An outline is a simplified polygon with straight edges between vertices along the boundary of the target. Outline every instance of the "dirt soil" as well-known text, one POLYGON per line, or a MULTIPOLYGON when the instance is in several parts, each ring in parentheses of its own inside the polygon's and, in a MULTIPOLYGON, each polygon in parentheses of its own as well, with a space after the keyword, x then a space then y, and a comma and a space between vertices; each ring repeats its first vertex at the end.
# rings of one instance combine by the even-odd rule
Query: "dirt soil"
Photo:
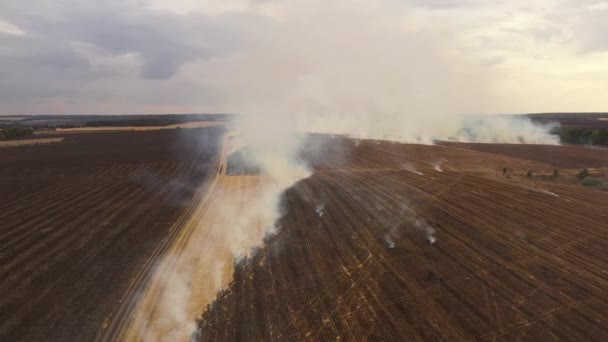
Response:
POLYGON ((0 341, 89 341, 121 317, 122 303, 136 297, 139 288, 150 275, 181 227, 179 223, 202 195, 217 158, 222 127, 158 131, 67 135, 62 143, 3 148, 0 157, 0 341))
MULTIPOLYGON (((230 284, 201 317, 196 338, 201 341, 402 340, 608 340, 608 192, 578 186, 503 177, 501 168, 551 170, 557 162, 583 168, 572 162, 573 151, 564 147, 562 162, 558 146, 549 161, 542 155, 521 159, 451 146, 403 145, 370 141, 356 142, 337 137, 310 141, 305 157, 314 165, 316 173, 287 191, 284 201, 286 208, 278 234, 267 239, 266 246, 250 258, 237 264, 230 284)), ((588 160, 603 166, 608 152, 600 150, 588 160)), ((533 151, 537 147, 515 146, 519 149, 533 151)))

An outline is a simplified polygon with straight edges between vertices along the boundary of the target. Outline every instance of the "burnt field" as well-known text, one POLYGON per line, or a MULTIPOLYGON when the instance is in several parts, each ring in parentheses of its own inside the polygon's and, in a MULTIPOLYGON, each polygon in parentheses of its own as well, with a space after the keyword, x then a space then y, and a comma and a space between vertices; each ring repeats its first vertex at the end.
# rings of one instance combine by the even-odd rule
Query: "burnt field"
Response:
POLYGON ((560 168, 569 168, 578 169, 583 168, 608 167, 608 148, 602 147, 586 147, 570 145, 559 146, 543 145, 520 145, 498 144, 489 144, 469 143, 465 144, 453 143, 443 143, 449 146, 455 146, 482 152, 502 155, 515 158, 538 162, 560 168))
MULTIPOLYGON (((247 340, 512 340, 516 339, 605 340, 608 336, 608 210, 608 192, 581 186, 504 177, 501 169, 549 171, 560 162, 558 146, 551 160, 541 157, 539 162, 533 156, 538 146, 512 146, 526 151, 526 158, 477 151, 455 145, 425 146, 324 138, 322 142, 304 156, 315 168, 316 173, 288 190, 283 201, 285 208, 278 233, 270 238, 252 257, 237 264, 232 281, 200 318, 196 336, 200 341, 247 340)), ((573 158, 580 153, 566 148, 561 151, 567 167, 606 167, 606 150, 594 150, 585 158, 573 158)))
POLYGON ((208 128, 137 132, 71 134, 59 143, 1 149, 0 163, 0 340, 81 341, 147 340, 130 328, 140 312, 148 329, 172 336, 159 298, 174 289, 163 284, 162 256, 173 255, 169 268, 179 268, 181 260, 192 275, 186 286, 192 290, 186 313, 200 318, 195 338, 202 341, 256 340, 457 340, 532 339, 605 340, 608 336, 608 211, 608 192, 574 183, 525 177, 526 170, 548 175, 558 166, 564 175, 587 167, 598 173, 608 169, 608 150, 550 146, 465 144, 415 145, 311 135, 301 156, 316 172, 286 191, 278 231, 249 257, 232 267, 231 238, 220 214, 223 205, 237 205, 243 212, 259 198, 255 190, 267 180, 255 170, 232 168, 247 161, 229 157, 219 140, 224 131, 220 126, 208 128), (219 265, 228 270, 219 283, 212 276, 219 265), (191 258, 189 241, 202 260, 191 258))
POLYGON ((123 318, 124 302, 133 300, 150 275, 180 226, 204 191, 205 182, 215 170, 223 127, 211 127, 199 129, 69 135, 60 143, 44 145, 3 148, 0 154, 0 341, 92 341, 99 332, 123 318))

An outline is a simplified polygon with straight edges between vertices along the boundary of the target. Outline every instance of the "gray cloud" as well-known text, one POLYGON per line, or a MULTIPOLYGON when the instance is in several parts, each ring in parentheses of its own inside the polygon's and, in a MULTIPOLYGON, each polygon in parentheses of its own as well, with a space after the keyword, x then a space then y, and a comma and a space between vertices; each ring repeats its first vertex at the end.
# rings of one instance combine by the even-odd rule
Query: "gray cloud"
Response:
MULTIPOLYGON (((577 58, 575 54, 608 51, 608 8, 602 1, 562 0, 543 0, 543 5, 522 0, 499 4, 486 0, 384 0, 364 2, 339 1, 325 4, 320 1, 292 0, 287 2, 272 0, 231 1, 228 12, 221 12, 222 0, 215 3, 201 2, 214 8, 207 10, 202 4, 199 11, 181 9, 179 1, 152 8, 152 0, 32 0, 25 2, 0 0, 0 105, 0 113, 39 111, 46 104, 62 103, 85 112, 130 111, 134 108, 171 108, 198 111, 223 110, 223 104, 235 100, 234 85, 260 91, 259 97, 269 96, 259 84, 277 82, 273 96, 295 81, 314 84, 314 68, 307 67, 303 57, 319 58, 313 65, 325 65, 321 61, 336 55, 342 56, 341 50, 366 42, 365 34, 386 28, 394 42, 390 47, 414 41, 407 58, 414 58, 428 37, 442 41, 449 52, 475 62, 475 67, 490 70, 501 68, 505 75, 500 81, 503 89, 514 89, 505 80, 514 75, 529 75, 536 78, 541 90, 547 79, 535 76, 534 56, 577 58), (329 10, 334 7, 358 13, 364 22, 342 25, 342 12, 329 10), (328 42, 322 51, 327 54, 311 55, 307 49, 310 37, 328 42), (16 26, 26 34, 2 33, 2 21, 16 26), (252 67, 250 56, 258 56, 261 67, 252 67), (345 34, 352 31, 362 31, 361 38, 345 34), (285 21, 286 8, 296 23, 285 21), (248 82, 241 81, 247 73, 256 75, 248 82), (316 16, 305 16, 307 11, 319 12, 316 16), (377 11, 371 20, 366 14, 370 11, 377 11), (343 35, 350 39, 333 39, 343 35), (295 76, 287 71, 299 70, 295 76), (273 18, 260 13, 273 13, 273 18)), ((362 56, 390 58, 391 53, 375 46, 375 38, 361 50, 342 58, 348 63, 362 56)), ((344 63, 335 63, 339 67, 320 70, 337 77, 344 63)), ((445 75, 438 71, 436 87, 442 88, 445 75)), ((413 83, 427 82, 430 77, 421 77, 413 83)), ((196 1, 187 1, 188 5, 196 9, 196 1)), ((51 111, 61 112, 63 107, 59 105, 51 111)), ((375 79, 377 71, 368 76, 375 79)))
POLYGON ((407 0, 403 2, 409 5, 417 7, 436 8, 463 7, 480 3, 480 0, 407 0))
POLYGON ((17 67, 22 68, 35 66, 37 68, 51 70, 55 70, 59 72, 65 72, 71 69, 86 70, 89 66, 87 59, 82 56, 64 43, 60 42, 54 42, 49 40, 26 36, 22 37, 17 37, 13 35, 0 33, 0 44, 11 52, 0 55, 0 68, 11 70, 17 67))
MULTIPOLYGON (((77 42, 93 45, 105 53, 115 55, 134 53, 142 59, 141 77, 151 79, 167 79, 173 77, 183 64, 201 59, 207 59, 224 55, 236 49, 238 45, 238 38, 223 18, 200 15, 185 16, 166 12, 161 13, 134 6, 127 2, 99 2, 85 3, 72 1, 62 2, 55 6, 49 6, 56 1, 39 1, 34 4, 28 4, 28 9, 32 6, 49 10, 32 12, 24 7, 11 7, 2 11, 4 17, 31 35, 39 37, 39 41, 47 41, 71 49, 66 43, 77 42)), ((64 68, 77 61, 74 57, 77 51, 65 51, 66 60, 54 60, 58 67, 64 68)))
POLYGON ((554 8, 547 10, 543 17, 548 21, 553 23, 553 28, 544 30, 538 29, 535 31, 540 39, 550 39, 556 36, 561 36, 564 41, 566 38, 578 45, 579 52, 584 53, 588 53, 608 51, 608 13, 608 1, 604 0, 560 0, 554 8))
POLYGON ((149 56, 146 60, 143 66, 141 74, 144 78, 151 79, 167 79, 173 76, 177 72, 178 66, 176 61, 170 56, 166 55, 167 56, 155 56, 151 58, 149 56))
POLYGON ((590 9, 585 15, 578 17, 573 26, 578 39, 582 42, 582 46, 583 50, 588 52, 607 51, 608 49, 608 7, 601 9, 590 9))
POLYGON ((258 26, 269 20, 250 13, 234 13, 211 16, 202 14, 182 15, 166 11, 155 11, 128 0, 97 1, 72 1, 34 0, 26 4, 0 3, 0 19, 15 25, 26 33, 22 35, 0 32, 0 103, 5 105, 0 111, 8 111, 24 107, 19 112, 27 113, 36 110, 46 102, 59 103, 57 111, 64 105, 92 112, 106 111, 105 103, 119 107, 129 104, 147 109, 146 105, 204 108, 206 104, 213 104, 215 92, 202 80, 193 81, 190 74, 179 77, 179 72, 185 64, 194 64, 229 55, 241 48, 241 38, 248 30, 249 26, 258 26))

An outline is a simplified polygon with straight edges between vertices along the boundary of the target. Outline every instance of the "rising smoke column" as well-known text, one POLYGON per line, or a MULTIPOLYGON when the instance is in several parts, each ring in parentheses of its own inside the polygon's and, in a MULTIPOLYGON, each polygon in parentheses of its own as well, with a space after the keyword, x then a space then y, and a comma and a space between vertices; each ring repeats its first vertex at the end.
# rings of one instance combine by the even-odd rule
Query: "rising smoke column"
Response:
MULTIPOLYGON (((240 32, 245 43, 241 50, 224 59, 212 61, 217 70, 208 76, 214 83, 225 112, 240 113, 234 129, 242 146, 247 148, 266 180, 258 187, 259 196, 252 197, 245 207, 236 205, 238 200, 227 197, 213 230, 223 235, 232 257, 237 259, 248 255, 255 246, 261 244, 264 236, 275 232, 275 222, 282 214, 281 199, 285 190, 311 174, 309 166, 298 158, 305 132, 345 134, 353 137, 383 139, 407 142, 432 143, 434 139, 455 137, 465 141, 556 143, 546 129, 521 118, 496 121, 467 121, 461 113, 491 112, 496 100, 493 91, 495 75, 477 67, 475 57, 467 56, 459 46, 459 38, 437 29, 412 25, 407 14, 393 16, 389 2, 338 1, 329 3, 317 0, 293 0, 273 5, 270 17, 260 19, 254 31, 240 32), (252 232, 253 225, 262 229, 252 232)), ((187 280, 181 280, 174 289, 185 296, 177 298, 168 314, 179 318, 178 325, 191 326, 183 307, 190 297, 187 280)), ((436 242, 435 230, 425 220, 417 219, 414 225, 432 244, 436 242)), ((387 245, 394 247, 394 242, 387 234, 387 245)))
POLYGON ((243 127, 272 134, 276 124, 289 131, 343 134, 357 138, 367 138, 419 143, 431 143, 436 139, 452 139, 461 141, 557 144, 557 139, 548 133, 551 127, 537 126, 524 117, 479 118, 468 113, 490 113, 503 105, 505 98, 495 95, 501 79, 499 73, 487 66, 481 66, 480 57, 464 49, 463 38, 448 30, 448 24, 422 23, 412 9, 405 9, 388 1, 334 1, 330 3, 317 0, 293 0, 288 2, 267 4, 272 15, 244 36, 246 47, 226 60, 217 62, 218 71, 215 80, 224 101, 224 110, 252 117, 243 127))

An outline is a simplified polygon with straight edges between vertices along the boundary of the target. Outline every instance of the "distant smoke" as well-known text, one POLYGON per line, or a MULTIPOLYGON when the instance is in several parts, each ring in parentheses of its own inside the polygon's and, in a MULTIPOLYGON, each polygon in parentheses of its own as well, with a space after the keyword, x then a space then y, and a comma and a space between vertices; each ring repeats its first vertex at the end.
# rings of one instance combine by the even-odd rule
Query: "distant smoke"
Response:
POLYGON ((431 244, 434 244, 437 240, 435 236, 435 229, 428 224, 424 219, 419 218, 415 220, 415 225, 416 229, 424 233, 427 241, 431 244))
POLYGON ((493 92, 500 78, 489 66, 479 67, 479 56, 468 55, 457 38, 441 30, 441 26, 411 24, 415 19, 407 13, 386 17, 394 11, 389 2, 330 2, 315 0, 295 0, 281 3, 273 14, 274 20, 246 36, 247 47, 230 58, 222 61, 215 78, 226 111, 251 116, 249 127, 269 136, 276 133, 275 126, 292 131, 343 134, 358 138, 370 138, 415 143, 431 143, 436 139, 449 139, 463 141, 556 144, 558 140, 548 132, 551 127, 535 124, 523 116, 489 118, 464 115, 468 113, 489 113, 514 100, 498 96, 493 92))
POLYGON ((443 160, 440 160, 432 164, 434 170, 438 172, 443 172, 442 163, 443 165, 443 160))
POLYGON ((384 238, 388 248, 392 249, 395 248, 395 243, 392 237, 388 233, 384 235, 384 238))
POLYGON ((527 190, 533 192, 540 193, 548 195, 555 197, 559 197, 559 195, 546 189, 541 189, 531 186, 519 183, 514 183, 516 186, 527 190))
POLYGON ((315 209, 316 214, 320 217, 322 217, 324 214, 325 207, 324 204, 318 204, 315 209))
POLYGON ((413 164, 409 163, 406 162, 401 165, 401 169, 402 169, 408 172, 419 175, 423 175, 423 173, 417 170, 415 166, 413 164))
POLYGON ((443 118, 438 118, 436 125, 416 126, 416 118, 409 119, 405 115, 394 120, 390 119, 382 122, 386 119, 382 113, 370 112, 367 116, 343 117, 337 117, 327 116, 319 118, 312 117, 300 120, 302 130, 319 133, 343 134, 356 139, 374 139, 387 140, 407 143, 430 144, 437 140, 450 141, 484 143, 540 144, 549 145, 559 145, 559 137, 552 133, 557 124, 544 124, 532 122, 528 117, 519 115, 485 116, 469 116, 452 114, 445 112, 443 118), (376 120, 375 124, 370 122, 376 120), (420 127, 415 129, 411 127, 420 127))
POLYGON ((522 116, 503 116, 483 117, 469 117, 464 119, 460 128, 456 134, 456 140, 467 142, 500 143, 516 143, 539 144, 555 145, 559 144, 559 137, 550 133, 556 126, 552 124, 542 124, 532 122, 528 117, 522 116))

